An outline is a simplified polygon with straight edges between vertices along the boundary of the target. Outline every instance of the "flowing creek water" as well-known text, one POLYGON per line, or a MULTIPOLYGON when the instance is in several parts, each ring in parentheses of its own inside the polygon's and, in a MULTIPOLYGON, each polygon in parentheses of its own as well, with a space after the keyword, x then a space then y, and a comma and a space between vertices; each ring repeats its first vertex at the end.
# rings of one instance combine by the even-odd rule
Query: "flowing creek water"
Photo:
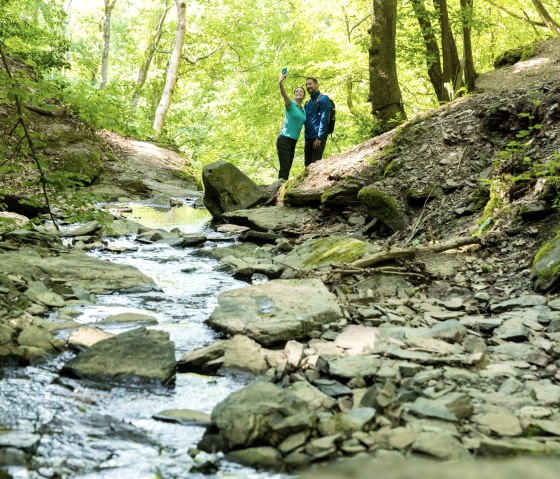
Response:
MULTIPOLYGON (((204 431, 203 427, 181 425, 153 420, 152 415, 167 409, 194 409, 209 413, 218 402, 247 383, 248 378, 233 376, 210 377, 178 372, 174 388, 100 387, 59 376, 58 372, 64 363, 74 355, 68 351, 48 364, 23 368, 7 368, 0 383, 0 423, 20 432, 16 439, 23 444, 35 444, 31 467, 11 467, 9 471, 15 479, 58 478, 103 479, 171 479, 205 477, 226 478, 264 478, 281 477, 272 473, 259 472, 222 461, 218 470, 209 475, 191 471, 193 461, 187 450, 196 446, 204 431)), ((119 238, 111 242, 138 249, 120 254, 93 252, 95 256, 119 263, 133 265, 153 279, 162 290, 142 293, 101 295, 97 296, 95 305, 81 306, 77 322, 91 325, 108 316, 124 312, 140 312, 157 317, 158 324, 151 327, 167 331, 175 344, 177 360, 187 351, 208 345, 216 339, 216 335, 203 323, 217 303, 218 292, 246 285, 215 269, 218 262, 210 258, 193 255, 194 248, 177 249, 164 245, 140 245, 131 239, 119 238)), ((209 216, 206 211, 185 206, 180 208, 162 208, 155 205, 132 205, 132 218, 149 227, 169 229, 176 227, 187 233, 202 232, 211 238, 206 247, 226 244, 225 239, 207 227, 209 216)), ((138 325, 103 325, 103 329, 116 334, 138 325)))

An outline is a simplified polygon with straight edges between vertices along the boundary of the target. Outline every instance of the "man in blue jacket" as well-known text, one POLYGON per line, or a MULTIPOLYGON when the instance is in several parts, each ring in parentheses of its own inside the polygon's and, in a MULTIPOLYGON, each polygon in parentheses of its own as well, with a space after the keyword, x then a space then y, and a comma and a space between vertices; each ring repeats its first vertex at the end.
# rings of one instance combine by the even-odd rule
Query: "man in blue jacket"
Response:
POLYGON ((330 118, 331 102, 327 96, 320 93, 319 88, 318 79, 309 76, 306 80, 306 88, 311 97, 305 105, 306 118, 304 135, 305 139, 304 155, 305 163, 305 167, 321 159, 326 145, 328 133, 328 126, 330 118))

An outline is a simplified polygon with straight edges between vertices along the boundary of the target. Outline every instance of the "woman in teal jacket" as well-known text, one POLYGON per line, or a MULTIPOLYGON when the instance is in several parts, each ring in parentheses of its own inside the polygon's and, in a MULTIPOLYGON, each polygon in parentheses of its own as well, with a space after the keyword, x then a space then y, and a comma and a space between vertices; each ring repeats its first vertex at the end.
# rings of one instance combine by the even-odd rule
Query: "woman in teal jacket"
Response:
POLYGON ((305 91, 303 87, 296 88, 294 92, 294 98, 292 101, 285 91, 283 83, 288 74, 281 73, 279 80, 279 86, 285 105, 285 113, 284 124, 276 142, 280 167, 278 177, 287 180, 293 161, 295 153, 295 148, 300 135, 301 130, 306 118, 305 110, 301 106, 305 95, 305 91))

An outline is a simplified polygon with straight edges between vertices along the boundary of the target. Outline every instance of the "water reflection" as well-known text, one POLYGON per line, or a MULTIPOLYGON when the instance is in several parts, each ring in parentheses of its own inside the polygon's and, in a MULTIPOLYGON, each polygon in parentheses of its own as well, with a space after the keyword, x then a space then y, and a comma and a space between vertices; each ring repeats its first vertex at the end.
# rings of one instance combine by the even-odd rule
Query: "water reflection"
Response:
POLYGON ((191 233, 200 232, 203 227, 211 218, 211 216, 206 209, 199 209, 187 205, 180 207, 173 207, 138 205, 131 205, 131 212, 125 212, 122 215, 129 219, 137 221, 147 227, 156 229, 161 228, 168 230, 175 228, 179 229, 185 233, 191 233))

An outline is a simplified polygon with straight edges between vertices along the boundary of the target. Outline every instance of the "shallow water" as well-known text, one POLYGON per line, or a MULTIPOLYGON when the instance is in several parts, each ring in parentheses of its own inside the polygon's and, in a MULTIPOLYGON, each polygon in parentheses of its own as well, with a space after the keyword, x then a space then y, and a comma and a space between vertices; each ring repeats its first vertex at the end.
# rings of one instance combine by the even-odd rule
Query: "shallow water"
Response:
MULTIPOLYGON (((261 473, 222 461, 217 472, 210 475, 190 472, 193 462, 187 451, 196 446, 204 431, 202 427, 178 425, 153 420, 151 416, 165 409, 187 408, 208 412, 221 400, 244 385, 246 378, 229 376, 211 377, 192 374, 177 374, 175 387, 154 389, 126 387, 115 387, 107 389, 58 376, 58 370, 74 353, 68 352, 47 365, 5 370, 0 386, 0 424, 12 429, 42 435, 30 465, 26 467, 10 467, 9 472, 17 479, 55 478, 120 479, 215 477, 258 478, 281 477, 271 473, 261 473)), ((91 325, 111 315, 132 310, 157 317, 158 324, 149 327, 167 331, 175 344, 177 359, 185 352, 210 344, 217 336, 203 323, 217 303, 218 292, 247 285, 215 270, 217 262, 208 258, 193 256, 194 248, 177 249, 162 245, 139 245, 130 238, 118 238, 111 243, 138 247, 137 251, 118 254, 94 251, 95 256, 119 263, 133 265, 155 280, 161 290, 146 293, 101 295, 96 298, 96 305, 81 307, 78 322, 91 325)), ((206 211, 187 207, 169 209, 151 205, 133 205, 130 217, 149 227, 169 229, 176 227, 187 233, 202 232, 216 239, 203 247, 220 245, 219 235, 206 227, 209 217, 206 211)), ((138 325, 96 325, 110 332, 119 333, 138 325)))

